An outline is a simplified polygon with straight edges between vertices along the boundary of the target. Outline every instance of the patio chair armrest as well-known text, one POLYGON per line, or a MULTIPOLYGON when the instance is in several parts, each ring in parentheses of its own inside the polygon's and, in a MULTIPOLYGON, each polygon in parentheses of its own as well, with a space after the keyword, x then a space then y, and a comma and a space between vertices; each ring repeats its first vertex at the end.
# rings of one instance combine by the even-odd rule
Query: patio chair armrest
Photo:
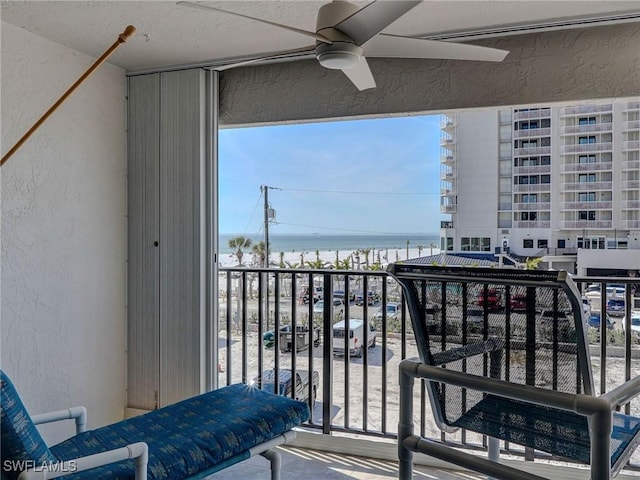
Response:
POLYGON ((130 459, 135 459, 136 466, 135 471, 135 480, 147 480, 148 448, 147 443, 141 442, 137 442, 120 448, 99 453, 62 462, 52 463, 23 471, 18 477, 18 480, 47 480, 91 469, 112 463, 130 459))
POLYGON ((586 416, 602 412, 606 407, 606 399, 584 394, 571 394, 537 387, 529 385, 516 384, 499 379, 480 376, 422 363, 418 361, 406 359, 400 363, 401 372, 409 377, 426 379, 478 391, 533 404, 574 412, 586 416))
POLYGON ((76 434, 84 432, 86 429, 87 415, 87 409, 83 406, 76 406, 68 409, 34 415, 30 416, 34 425, 42 424, 71 419, 75 419, 76 430, 76 434))
POLYGON ((610 403, 612 410, 627 403, 640 394, 640 376, 636 376, 608 392, 599 397, 610 403))
POLYGON ((469 344, 460 347, 433 354, 432 358, 434 365, 442 365, 467 358, 477 355, 493 352, 502 349, 504 345, 504 341, 498 338, 489 338, 486 340, 469 344))

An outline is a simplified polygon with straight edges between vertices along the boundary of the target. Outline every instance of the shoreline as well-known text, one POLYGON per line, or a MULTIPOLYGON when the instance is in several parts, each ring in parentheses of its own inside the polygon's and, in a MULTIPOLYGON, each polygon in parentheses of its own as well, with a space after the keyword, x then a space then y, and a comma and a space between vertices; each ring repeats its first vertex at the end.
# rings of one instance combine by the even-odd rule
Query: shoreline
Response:
MULTIPOLYGON (((320 250, 316 251, 294 252, 270 252, 270 267, 279 268, 281 256, 286 268, 293 268, 308 267, 307 261, 314 263, 318 260, 326 264, 335 265, 337 255, 339 262, 349 258, 353 269, 358 269, 358 255, 361 268, 366 264, 365 254, 359 253, 364 249, 348 249, 346 250, 320 250)), ((422 249, 414 248, 396 248, 370 249, 369 260, 369 265, 379 262, 383 268, 390 263, 414 258, 435 255, 441 252, 439 248, 426 247, 422 249)), ((229 253, 219 253, 218 258, 219 267, 235 267, 239 265, 235 254, 229 253)), ((252 267, 257 266, 250 251, 243 254, 243 266, 252 267)))

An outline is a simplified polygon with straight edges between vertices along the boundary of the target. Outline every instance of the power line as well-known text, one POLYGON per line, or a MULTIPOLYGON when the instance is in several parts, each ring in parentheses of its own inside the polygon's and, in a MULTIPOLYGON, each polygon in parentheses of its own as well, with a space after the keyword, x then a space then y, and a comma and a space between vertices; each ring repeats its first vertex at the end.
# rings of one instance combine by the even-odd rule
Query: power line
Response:
MULTIPOLYGON (((439 197, 440 193, 438 192, 388 192, 356 191, 349 191, 327 190, 304 189, 282 188, 277 188, 278 190, 285 191, 297 192, 320 193, 343 194, 351 194, 374 195, 438 195, 439 197)), ((274 187, 268 187, 270 188, 277 189, 274 187)))

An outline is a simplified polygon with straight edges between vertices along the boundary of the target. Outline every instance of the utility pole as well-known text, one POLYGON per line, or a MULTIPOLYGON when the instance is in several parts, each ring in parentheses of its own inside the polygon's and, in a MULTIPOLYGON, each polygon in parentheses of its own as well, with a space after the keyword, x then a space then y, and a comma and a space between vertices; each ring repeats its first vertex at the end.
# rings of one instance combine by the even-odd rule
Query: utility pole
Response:
POLYGON ((263 267, 268 268, 269 264, 269 214, 268 191, 269 187, 265 185, 261 185, 261 189, 264 196, 264 252, 265 254, 263 267))

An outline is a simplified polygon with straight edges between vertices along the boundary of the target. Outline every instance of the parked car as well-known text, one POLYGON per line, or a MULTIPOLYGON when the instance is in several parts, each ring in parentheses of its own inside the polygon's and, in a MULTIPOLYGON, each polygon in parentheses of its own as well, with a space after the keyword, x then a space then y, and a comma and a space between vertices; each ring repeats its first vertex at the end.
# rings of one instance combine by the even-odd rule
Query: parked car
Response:
MULTIPOLYGON (((386 316, 387 320, 400 318, 401 314, 402 307, 401 303, 393 302, 389 302, 386 306, 386 316)), ((374 314, 372 318, 377 321, 382 321, 383 317, 383 308, 379 307, 375 314, 374 314)))
MULTIPOLYGON (((308 402, 309 396, 309 375, 308 371, 302 370, 296 370, 295 379, 295 399, 301 401, 308 402)), ((263 370, 262 376, 255 376, 250 384, 263 390, 271 392, 276 392, 275 381, 275 369, 263 370)), ((278 375, 278 381, 277 394, 291 398, 292 394, 292 370, 288 369, 280 369, 278 375)), ((319 372, 314 370, 312 376, 312 404, 315 404, 319 382, 319 372)))
MULTIPOLYGON (((601 316, 599 311, 593 311, 587 318, 587 326, 599 329, 600 328, 601 316)), ((614 322, 610 319, 609 315, 605 315, 605 326, 607 330, 612 330, 614 327, 614 322)))
POLYGON ((618 297, 611 297, 607 300, 606 309, 606 313, 612 316, 619 317, 624 316, 625 312, 625 303, 624 298, 618 297))
MULTIPOLYGON (((631 332, 633 335, 640 337, 640 311, 632 311, 631 314, 630 324, 631 332)), ((627 329, 626 328, 626 316, 624 316, 621 321, 623 330, 627 329)))
POLYGON ((313 298, 314 303, 323 298, 324 294, 324 290, 323 287, 314 287, 311 289, 307 286, 303 286, 299 294, 299 298, 303 304, 308 304, 310 296, 310 291, 312 292, 313 298))
MULTIPOLYGON (((380 301, 380 296, 377 292, 371 291, 367 291, 367 305, 374 305, 380 301)), ((355 304, 361 307, 364 303, 364 296, 362 292, 355 295, 355 304)))
POLYGON ((527 298, 526 294, 513 294, 510 298, 509 304, 512 311, 517 312, 521 312, 526 310, 527 304, 527 298))
MULTIPOLYGON (((500 311, 503 305, 502 302, 502 293, 496 289, 491 288, 487 290, 486 298, 486 302, 488 310, 493 311, 500 311)), ((478 307, 484 307, 485 303, 485 296, 484 292, 478 293, 477 302, 478 307)))
MULTIPOLYGON (((296 350, 301 351, 307 349, 312 341, 315 347, 320 346, 320 328, 314 328, 310 334, 308 326, 296 325, 296 350)), ((285 325, 280 327, 279 334, 279 350, 284 353, 291 351, 293 347, 293 342, 292 325, 285 325)), ((275 345, 275 333, 272 329, 263 334, 263 344, 265 348, 273 348, 275 345)))
POLYGON ((372 349, 376 344, 376 333, 375 326, 369 322, 367 335, 365 339, 364 325, 364 321, 360 319, 349 319, 349 330, 347 335, 344 320, 340 321, 333 325, 333 355, 345 355, 345 337, 348 337, 348 341, 349 355, 357 357, 361 357, 365 346, 372 349))
MULTIPOLYGON (((344 300, 334 297, 332 301, 333 305, 333 316, 342 319, 344 316, 344 300)), ((313 312, 314 316, 322 316, 324 311, 324 300, 318 300, 313 307, 313 312)))

